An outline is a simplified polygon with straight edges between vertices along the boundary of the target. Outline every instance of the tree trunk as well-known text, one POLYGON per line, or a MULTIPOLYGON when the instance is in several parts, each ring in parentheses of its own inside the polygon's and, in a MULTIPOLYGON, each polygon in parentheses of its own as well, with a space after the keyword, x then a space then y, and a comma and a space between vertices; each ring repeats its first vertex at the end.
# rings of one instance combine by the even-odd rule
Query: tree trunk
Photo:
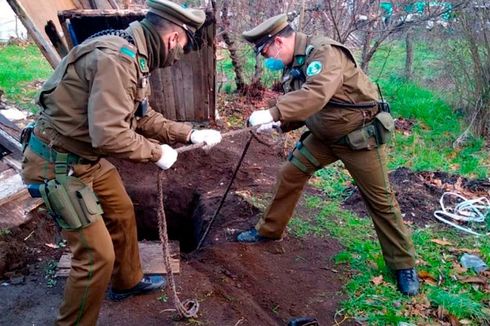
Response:
POLYGON ((413 56, 413 33, 411 29, 410 28, 407 32, 405 41, 406 45, 406 51, 405 72, 405 77, 408 81, 412 79, 413 56))
POLYGON ((363 43, 361 58, 361 68, 367 75, 369 66, 368 68, 370 58, 368 58, 369 51, 370 47, 370 43, 372 38, 372 33, 370 29, 368 29, 365 33, 363 43))
POLYGON ((260 84, 260 80, 262 76, 263 69, 262 68, 262 63, 260 59, 260 55, 257 55, 256 58, 255 69, 254 74, 252 80, 252 84, 260 84))
POLYGON ((222 14, 222 27, 223 31, 222 35, 224 42, 225 42, 230 53, 230 56, 234 70, 235 74, 235 80, 236 84, 237 92, 240 92, 244 89, 245 83, 243 75, 243 69, 242 64, 239 59, 238 50, 234 41, 232 37, 228 31, 230 28, 230 24, 228 18, 228 8, 229 0, 223 1, 222 14))

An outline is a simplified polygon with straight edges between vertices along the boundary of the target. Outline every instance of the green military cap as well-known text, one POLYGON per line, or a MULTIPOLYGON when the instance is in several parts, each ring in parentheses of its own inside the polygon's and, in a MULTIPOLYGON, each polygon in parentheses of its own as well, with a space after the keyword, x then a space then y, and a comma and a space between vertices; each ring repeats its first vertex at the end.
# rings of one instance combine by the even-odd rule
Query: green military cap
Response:
POLYGON ((260 53, 269 40, 270 40, 276 35, 289 25, 288 23, 287 14, 281 14, 270 18, 266 20, 254 28, 248 31, 243 32, 242 35, 244 39, 251 43, 255 43, 255 49, 257 53, 260 53))
POLYGON ((151 12, 173 23, 182 27, 186 30, 190 30, 193 34, 202 26, 205 20, 206 16, 204 11, 199 9, 190 8, 186 8, 178 4, 171 1, 165 0, 147 0, 147 4, 149 8, 149 12, 151 12))
POLYGON ((195 33, 204 23, 206 16, 205 12, 203 10, 192 8, 187 8, 168 0, 147 0, 146 2, 150 12, 155 14, 183 28, 189 37, 191 43, 195 46, 195 33))

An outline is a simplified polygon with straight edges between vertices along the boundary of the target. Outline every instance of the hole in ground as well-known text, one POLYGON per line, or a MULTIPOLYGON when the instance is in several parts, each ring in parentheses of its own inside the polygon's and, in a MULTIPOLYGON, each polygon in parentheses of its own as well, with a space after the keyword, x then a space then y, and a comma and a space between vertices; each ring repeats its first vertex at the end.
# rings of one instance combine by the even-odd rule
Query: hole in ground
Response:
MULTIPOLYGON (((190 252, 196 248, 201 236, 204 231, 204 206, 201 202, 202 198, 201 194, 185 189, 171 191, 164 197, 164 205, 169 237, 170 240, 177 240, 180 244, 180 248, 182 252, 190 252)), ((151 208, 147 206, 135 205, 136 215, 138 218, 138 235, 140 239, 153 240, 159 240, 158 229, 158 204, 151 208)), ((157 204, 157 196, 154 203, 157 204)))

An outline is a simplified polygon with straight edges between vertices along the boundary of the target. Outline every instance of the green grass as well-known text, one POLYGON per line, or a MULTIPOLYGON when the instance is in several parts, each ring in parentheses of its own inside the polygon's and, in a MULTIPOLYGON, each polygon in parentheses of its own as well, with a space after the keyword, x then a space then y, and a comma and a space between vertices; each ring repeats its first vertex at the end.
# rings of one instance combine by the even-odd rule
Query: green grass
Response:
POLYGON ((418 171, 425 170, 438 170, 474 178, 486 178, 489 172, 487 160, 490 154, 485 148, 485 143, 483 139, 474 137, 470 139, 463 149, 453 149, 452 144, 465 129, 460 119, 453 111, 438 95, 411 82, 407 82, 399 78, 393 78, 389 80, 382 80, 380 84, 386 93, 386 98, 391 102, 394 118, 401 117, 412 120, 415 124, 411 133, 405 136, 402 132, 396 132, 391 147, 389 167, 393 169, 402 166, 418 171))
POLYGON ((35 81, 44 80, 52 73, 52 69, 35 45, 31 44, 25 46, 12 45, 6 46, 0 46, 0 88, 5 92, 4 96, 10 101, 21 107, 35 111, 36 107, 34 103, 34 99, 37 89, 29 84, 35 81))
POLYGON ((316 177, 311 183, 314 187, 330 191, 327 198, 315 196, 305 196, 304 204, 306 208, 318 211, 315 217, 307 218, 297 216, 293 218, 288 227, 290 233, 298 237, 314 236, 319 237, 334 237, 346 248, 333 258, 338 265, 346 264, 353 275, 344 287, 348 298, 342 302, 342 313, 347 317, 369 325, 394 325, 402 321, 413 323, 417 325, 437 324, 433 314, 440 306, 457 318, 470 320, 472 325, 480 325, 481 321, 490 319, 489 310, 485 308, 490 301, 490 296, 481 289, 459 281, 456 276, 462 277, 477 276, 473 271, 467 271, 460 274, 455 273, 454 266, 462 254, 450 248, 472 248, 481 250, 479 254, 485 261, 490 261, 490 239, 486 237, 478 238, 464 235, 452 230, 442 230, 435 227, 428 227, 414 230, 412 236, 416 248, 419 264, 418 269, 440 281, 439 285, 422 284, 422 294, 412 298, 401 295, 396 288, 392 273, 386 267, 372 223, 369 218, 362 218, 351 212, 343 210, 340 206, 344 192, 337 181, 340 176, 343 187, 350 184, 345 171, 339 164, 325 168, 325 172, 317 172, 316 177), (431 241, 433 239, 445 239, 450 242, 451 246, 442 246, 431 241), (373 282, 373 278, 383 276, 383 282, 377 285, 373 282))

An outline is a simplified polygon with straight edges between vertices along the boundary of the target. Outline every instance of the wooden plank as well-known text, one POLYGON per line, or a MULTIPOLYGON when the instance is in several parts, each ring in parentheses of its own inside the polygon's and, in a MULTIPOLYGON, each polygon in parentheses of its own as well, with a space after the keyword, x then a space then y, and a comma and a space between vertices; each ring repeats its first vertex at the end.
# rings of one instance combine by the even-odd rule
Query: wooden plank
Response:
POLYGON ((186 118, 185 113, 185 98, 184 100, 185 95, 183 92, 182 83, 183 85, 183 72, 181 66, 185 63, 180 62, 170 68, 172 69, 174 78, 172 79, 172 83, 171 87, 173 87, 174 98, 176 114, 176 120, 181 121, 185 121, 186 118))
POLYGON ((119 10, 119 7, 115 0, 108 0, 109 3, 113 10, 114 9, 119 10))
POLYGON ((54 48, 47 40, 47 36, 34 22, 31 17, 27 12, 25 8, 21 5, 19 1, 15 0, 6 0, 9 4, 14 12, 19 18, 32 38, 38 46, 45 57, 53 68, 57 66, 61 60, 60 56, 58 54, 54 48))
POLYGON ((10 228, 14 227, 19 226, 29 221, 33 214, 27 214, 37 208, 42 204, 42 200, 39 198, 32 198, 26 188, 16 195, 15 200, 12 200, 0 206, 0 228, 10 228))
POLYGON ((16 174, 1 180, 0 187, 0 206, 14 199, 21 191, 25 189, 25 186, 20 175, 16 173, 16 174))
POLYGON ((6 164, 15 170, 15 171, 20 172, 22 168, 22 163, 18 160, 13 157, 12 154, 9 154, 2 159, 5 164, 6 164))
MULTIPOLYGON (((216 36, 216 24, 214 23, 208 27, 208 44, 207 51, 208 53, 207 58, 208 62, 207 66, 208 72, 207 74, 208 78, 208 82, 206 88, 206 92, 209 96, 209 105, 207 106, 208 112, 207 119, 215 120, 216 100, 217 100, 216 83, 216 44, 215 40, 216 36)), ((212 13, 215 17, 216 12, 212 13)))
POLYGON ((196 52, 193 56, 192 60, 193 80, 192 78, 193 86, 193 91, 194 115, 193 120, 197 121, 201 121, 205 120, 204 115, 204 108, 208 105, 206 93, 204 92, 203 81, 203 73, 205 70, 204 64, 202 56, 202 50, 196 52))
POLYGON ((2 129, 0 127, 0 144, 10 151, 14 157, 18 158, 22 156, 22 146, 19 141, 6 132, 2 129))
MULTIPOLYGON (((195 108, 193 92, 194 92, 194 84, 193 80, 194 80, 193 68, 194 64, 190 60, 194 59, 191 57, 186 60, 187 62, 181 65, 183 79, 182 84, 183 82, 182 89, 184 101, 185 121, 196 121, 195 114, 195 108)), ((195 52, 191 55, 195 57, 195 52)), ((195 106, 199 106, 197 102, 195 106)))
MULTIPOLYGON (((167 272, 164 265, 161 246, 160 242, 148 242, 139 242, 140 257, 144 274, 166 274, 167 272)), ((173 274, 180 274, 180 250, 178 241, 169 241, 171 257, 170 261, 173 274)), ((56 277, 67 277, 69 273, 71 265, 71 252, 63 254, 58 263, 56 277)))
POLYGON ((59 55, 62 57, 66 56, 68 52, 68 50, 65 44, 61 38, 55 25, 52 20, 49 20, 45 26, 45 32, 59 55))

